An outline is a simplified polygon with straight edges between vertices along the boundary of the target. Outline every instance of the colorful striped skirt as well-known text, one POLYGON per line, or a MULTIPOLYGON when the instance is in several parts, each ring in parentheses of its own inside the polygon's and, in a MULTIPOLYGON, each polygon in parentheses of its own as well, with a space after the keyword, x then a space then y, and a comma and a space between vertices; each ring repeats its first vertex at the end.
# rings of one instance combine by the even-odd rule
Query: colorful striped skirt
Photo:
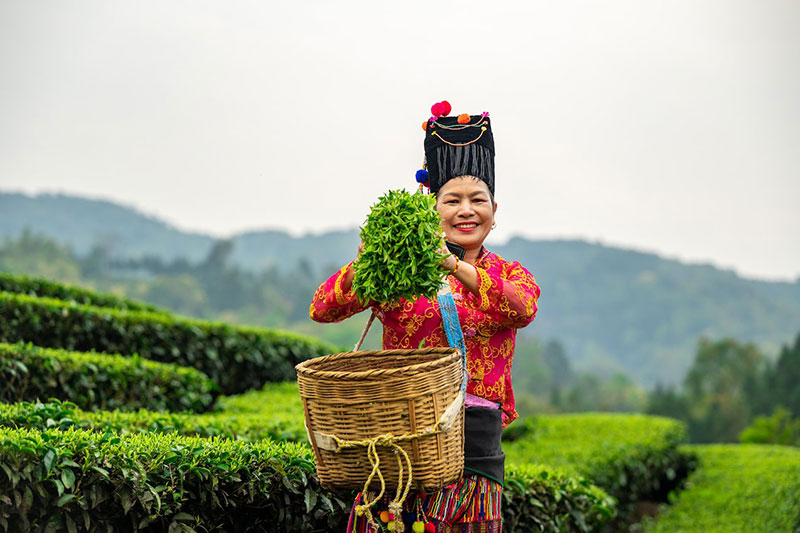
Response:
MULTIPOLYGON (((434 531, 438 533, 500 533, 502 528, 501 506, 502 496, 502 485, 483 476, 473 475, 462 479, 440 491, 430 494, 418 494, 409 496, 405 502, 402 519, 405 525, 406 532, 411 532, 414 521, 430 524, 425 531, 434 531)), ((370 510, 374 519, 371 524, 367 516, 356 516, 355 507, 363 502, 365 494, 359 493, 351 510, 347 533, 376 533, 388 530, 387 525, 388 504, 391 499, 387 496, 370 510)))

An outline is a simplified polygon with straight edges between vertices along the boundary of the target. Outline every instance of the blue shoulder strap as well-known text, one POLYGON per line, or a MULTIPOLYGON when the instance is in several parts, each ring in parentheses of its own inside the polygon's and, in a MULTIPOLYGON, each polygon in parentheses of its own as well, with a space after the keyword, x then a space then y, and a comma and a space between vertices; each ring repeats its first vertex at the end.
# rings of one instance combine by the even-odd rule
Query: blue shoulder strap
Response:
POLYGON ((439 292, 437 297, 439 304, 445 333, 447 337, 449 345, 460 350, 462 357, 462 365, 464 373, 464 377, 461 387, 463 393, 466 389, 466 351, 464 339, 452 293, 451 293, 449 284, 446 279, 442 288, 439 292))

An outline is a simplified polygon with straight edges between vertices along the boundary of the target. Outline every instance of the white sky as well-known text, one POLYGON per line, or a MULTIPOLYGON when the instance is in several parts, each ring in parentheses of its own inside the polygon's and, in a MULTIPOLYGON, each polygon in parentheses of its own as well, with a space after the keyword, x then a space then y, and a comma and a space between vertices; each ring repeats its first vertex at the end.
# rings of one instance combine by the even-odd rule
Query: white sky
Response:
POLYGON ((122 201, 185 229, 223 235, 248 229, 285 227, 295 233, 358 226, 375 198, 390 188, 411 187, 422 158, 422 123, 434 101, 449 99, 456 113, 490 111, 497 149, 498 240, 517 233, 532 238, 576 237, 655 252, 682 260, 711 262, 749 276, 794 280, 800 271, 800 1, 668 0, 449 2, 329 2, 81 0, 67 1, 0 0, 0 190, 71 193, 122 201))

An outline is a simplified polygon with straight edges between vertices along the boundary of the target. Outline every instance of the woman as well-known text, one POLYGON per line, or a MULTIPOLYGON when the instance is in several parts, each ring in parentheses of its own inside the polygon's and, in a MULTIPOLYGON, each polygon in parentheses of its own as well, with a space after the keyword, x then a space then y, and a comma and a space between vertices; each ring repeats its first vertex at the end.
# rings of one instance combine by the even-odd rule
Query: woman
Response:
MULTIPOLYGON (((494 199, 494 144, 488 115, 451 117, 439 116, 434 105, 434 116, 424 125, 428 185, 437 198, 436 207, 442 217, 442 227, 447 240, 465 249, 463 260, 452 254, 443 260, 465 341, 469 379, 467 389, 465 424, 465 466, 463 480, 439 492, 413 501, 403 519, 412 522, 423 512, 425 521, 435 525, 435 532, 500 532, 502 523, 500 513, 504 460, 499 440, 502 428, 516 418, 511 376, 516 330, 529 324, 535 317, 540 290, 532 275, 517 262, 510 262, 487 250, 482 244, 493 228, 497 205, 494 199)), ((448 346, 438 302, 424 297, 392 305, 362 304, 352 291, 353 269, 350 262, 319 287, 310 306, 310 318, 320 322, 340 321, 371 306, 383 323, 383 349, 408 349, 420 346, 448 346)), ((350 531, 372 531, 363 520, 351 515, 350 531)))

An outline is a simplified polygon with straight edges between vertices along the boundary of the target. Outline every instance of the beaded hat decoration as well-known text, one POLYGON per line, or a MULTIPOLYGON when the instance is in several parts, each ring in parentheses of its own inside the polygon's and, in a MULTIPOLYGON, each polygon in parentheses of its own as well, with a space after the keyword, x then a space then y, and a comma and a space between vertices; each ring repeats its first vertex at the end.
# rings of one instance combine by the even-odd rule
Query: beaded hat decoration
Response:
POLYGON ((435 193, 449 180, 458 176, 469 175, 477 177, 486 183, 493 196, 495 192, 494 159, 495 151, 488 111, 478 115, 461 114, 456 117, 450 117, 451 106, 446 100, 433 105, 431 109, 432 115, 422 126, 425 131, 425 139, 424 143, 425 157, 424 167, 415 174, 417 182, 430 188, 431 193, 435 193))

